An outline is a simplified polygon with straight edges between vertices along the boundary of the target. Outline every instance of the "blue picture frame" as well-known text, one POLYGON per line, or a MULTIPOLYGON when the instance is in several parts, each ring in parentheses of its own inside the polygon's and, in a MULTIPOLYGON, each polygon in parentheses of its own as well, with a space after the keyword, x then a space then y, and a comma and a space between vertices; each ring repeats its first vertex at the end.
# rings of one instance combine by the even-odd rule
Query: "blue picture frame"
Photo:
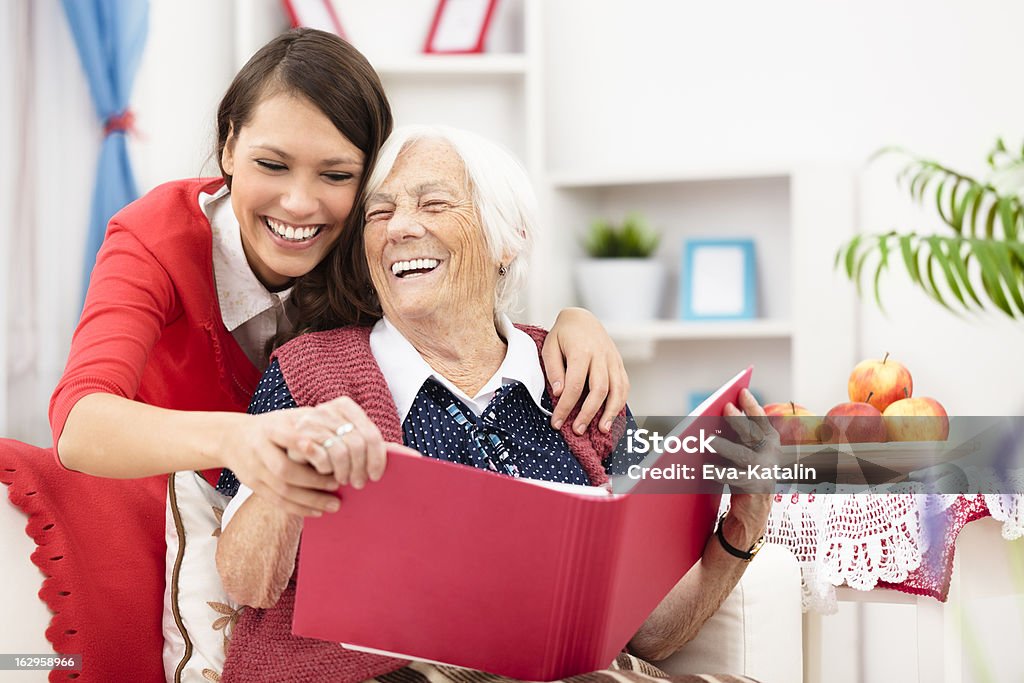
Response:
POLYGON ((690 239, 685 242, 680 283, 680 317, 685 320, 749 320, 757 317, 756 302, 756 252, 754 240, 745 238, 718 238, 714 239, 690 239))

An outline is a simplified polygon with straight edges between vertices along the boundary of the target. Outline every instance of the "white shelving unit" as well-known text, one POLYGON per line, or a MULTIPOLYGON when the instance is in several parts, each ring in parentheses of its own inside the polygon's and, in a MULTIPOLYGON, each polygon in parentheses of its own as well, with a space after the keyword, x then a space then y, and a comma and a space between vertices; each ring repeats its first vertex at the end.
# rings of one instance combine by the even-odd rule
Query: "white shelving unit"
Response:
POLYGON ((777 270, 768 279, 777 291, 765 291, 764 252, 775 248, 788 258, 785 247, 771 236, 786 235, 788 224, 788 177, 775 170, 764 176, 738 169, 719 169, 705 173, 702 169, 640 170, 611 174, 552 172, 547 200, 549 225, 573 227, 553 232, 554 242, 542 267, 548 304, 554 309, 577 302, 573 266, 583 256, 578 237, 595 217, 617 219, 638 210, 663 236, 656 256, 668 274, 659 320, 632 324, 610 324, 608 328, 627 361, 632 382, 631 405, 636 414, 680 414, 688 411, 694 393, 708 392, 751 361, 756 365, 755 384, 765 396, 763 381, 789 392, 790 375, 788 368, 792 330, 789 320, 787 267, 785 260, 772 259, 766 262, 777 270), (681 250, 687 237, 754 236, 758 252, 760 320, 732 322, 685 322, 677 319, 681 250), (750 233, 753 209, 762 215, 762 234, 750 233), (729 200, 739 192, 752 199, 741 206, 729 200))
POLYGON ((658 169, 641 168, 628 172, 619 171, 615 174, 558 172, 551 174, 548 179, 551 185, 558 189, 566 190, 592 188, 611 188, 625 186, 656 185, 695 182, 746 180, 765 178, 786 178, 789 174, 787 167, 772 167, 755 164, 755 165, 658 169))
POLYGON ((831 263, 819 258, 841 234, 853 234, 854 196, 853 173, 847 169, 816 166, 751 164, 736 166, 618 171, 613 174, 561 171, 547 175, 547 224, 573 228, 551 231, 548 251, 544 253, 535 289, 545 292, 541 305, 530 310, 542 320, 559 308, 576 302, 572 266, 582 256, 577 235, 596 217, 620 218, 630 211, 639 211, 663 234, 657 257, 670 274, 660 319, 645 323, 607 325, 625 355, 633 384, 631 402, 637 414, 687 411, 691 394, 709 391, 747 364, 755 365, 753 388, 766 401, 797 400, 824 412, 846 388, 822 383, 822 378, 845 378, 855 357, 854 300, 850 288, 833 273, 831 263), (754 239, 757 256, 758 317, 750 321, 696 322, 678 320, 678 295, 683 245, 688 238, 741 237, 754 239))
POLYGON ((646 339, 654 341, 674 341, 728 339, 789 339, 792 335, 792 326, 784 321, 761 320, 713 322, 696 322, 665 320, 656 320, 642 323, 609 323, 605 326, 612 336, 622 339, 646 339))
MULTIPOLYGON (((335 2, 354 43, 365 50, 387 89, 397 123, 439 123, 469 128, 504 144, 521 158, 534 180, 542 210, 542 230, 537 236, 523 320, 549 326, 560 309, 578 304, 572 266, 582 257, 578 237, 594 217, 618 217, 637 210, 664 233, 658 254, 670 275, 660 319, 642 324, 607 326, 626 357, 632 383, 631 405, 637 414, 685 412, 690 393, 713 389, 743 366, 755 364, 754 386, 765 400, 796 400, 824 411, 844 389, 820 384, 820 377, 845 378, 855 359, 853 292, 819 256, 830 252, 839 235, 854 232, 849 216, 854 216, 852 171, 763 162, 686 165, 686 150, 680 150, 678 167, 548 168, 548 159, 559 158, 559 141, 545 132, 557 99, 544 80, 552 65, 544 48, 551 10, 542 0, 504 0, 490 32, 496 51, 478 55, 418 55, 419 38, 410 33, 395 40, 391 52, 384 50, 377 34, 364 32, 368 44, 361 46, 359 19, 371 28, 389 20, 371 3, 335 2), (750 321, 701 323, 677 320, 681 248, 687 237, 750 237, 756 242, 758 277, 758 318, 750 321), (799 272, 792 265, 810 264, 799 272)), ((239 60, 272 36, 269 13, 281 20, 280 7, 265 0, 261 10, 246 2, 236 2, 239 60)), ((430 16, 427 0, 401 0, 407 15, 430 16)), ((600 144, 629 145, 625 130, 622 140, 600 140, 600 144)))

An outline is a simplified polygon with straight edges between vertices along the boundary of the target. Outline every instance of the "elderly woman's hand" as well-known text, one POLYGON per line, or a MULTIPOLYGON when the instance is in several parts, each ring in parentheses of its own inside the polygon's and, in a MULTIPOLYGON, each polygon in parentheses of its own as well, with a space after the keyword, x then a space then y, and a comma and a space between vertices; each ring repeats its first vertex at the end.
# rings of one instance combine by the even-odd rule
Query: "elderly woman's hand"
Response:
MULTIPOLYGON (((763 410, 749 390, 743 389, 739 398, 739 408, 730 403, 724 409, 725 418, 737 436, 739 444, 723 439, 715 439, 715 446, 717 453, 733 463, 741 474, 746 472, 748 465, 773 467, 781 464, 782 456, 779 436, 763 410)), ((732 537, 753 543, 765 529, 770 511, 775 481, 766 477, 741 482, 729 481, 732 491, 729 518, 736 529, 732 533, 732 537)))
POLYGON ((548 378, 555 396, 560 398, 551 418, 551 425, 558 430, 582 396, 585 386, 590 389, 573 425, 573 431, 582 434, 604 404, 599 424, 600 431, 609 432, 614 418, 624 409, 630 386, 621 356, 615 345, 598 319, 588 311, 578 308, 569 308, 561 311, 545 342, 542 355, 548 378))

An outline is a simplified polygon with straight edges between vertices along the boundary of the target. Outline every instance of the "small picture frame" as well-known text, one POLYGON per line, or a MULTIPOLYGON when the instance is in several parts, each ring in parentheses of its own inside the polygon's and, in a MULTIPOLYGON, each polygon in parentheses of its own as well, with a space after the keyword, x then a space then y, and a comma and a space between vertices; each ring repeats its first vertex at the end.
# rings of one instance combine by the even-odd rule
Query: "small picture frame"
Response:
POLYGON ((282 0, 293 28, 301 26, 318 29, 336 34, 343 39, 347 39, 331 0, 282 0))
POLYGON ((430 54, 470 54, 483 52, 489 27, 494 14, 497 0, 439 0, 428 34, 424 52, 430 54))
POLYGON ((752 319, 756 317, 756 280, 755 247, 753 239, 690 239, 685 242, 681 275, 680 314, 683 320, 737 320, 752 319))

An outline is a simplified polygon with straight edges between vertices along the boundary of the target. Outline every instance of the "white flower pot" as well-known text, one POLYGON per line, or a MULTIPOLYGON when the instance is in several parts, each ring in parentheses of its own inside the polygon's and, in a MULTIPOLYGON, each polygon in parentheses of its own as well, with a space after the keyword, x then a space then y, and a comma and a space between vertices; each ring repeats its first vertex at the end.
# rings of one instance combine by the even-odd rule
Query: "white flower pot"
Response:
POLYGON ((577 285, 583 305, 603 321, 615 322, 630 321, 643 321, 656 319, 661 308, 664 280, 664 269, 661 263, 653 259, 637 258, 607 258, 603 259, 587 259, 576 264, 577 285))

